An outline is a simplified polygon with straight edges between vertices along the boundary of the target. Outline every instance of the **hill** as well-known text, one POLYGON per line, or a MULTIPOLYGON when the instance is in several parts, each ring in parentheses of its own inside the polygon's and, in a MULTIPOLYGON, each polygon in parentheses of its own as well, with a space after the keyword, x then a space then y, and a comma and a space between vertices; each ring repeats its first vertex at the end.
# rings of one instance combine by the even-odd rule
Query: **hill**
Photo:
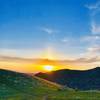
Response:
POLYGON ((4 70, 0 70, 0 100, 100 100, 99 97, 100 99, 100 92, 98 91, 80 91, 71 89, 67 87, 64 87, 62 86, 48 81, 34 76, 30 76, 22 73, 20 73, 4 70))
POLYGON ((0 98, 3 98, 1 99, 0 100, 9 100, 7 99, 12 100, 33 100, 38 97, 38 95, 42 96, 40 95, 44 96, 50 92, 52 91, 52 92, 57 90, 57 89, 61 88, 60 85, 54 84, 51 82, 46 81, 42 79, 40 79, 34 76, 34 77, 21 73, 13 72, 14 71, 1 70, 0 68, 0 98))
POLYGON ((55 71, 48 73, 39 73, 35 75, 42 78, 43 78, 50 81, 55 82, 62 85, 67 86, 74 89, 85 90, 100 90, 100 67, 99 67, 92 69, 83 71, 77 70, 69 70, 67 69, 55 71))

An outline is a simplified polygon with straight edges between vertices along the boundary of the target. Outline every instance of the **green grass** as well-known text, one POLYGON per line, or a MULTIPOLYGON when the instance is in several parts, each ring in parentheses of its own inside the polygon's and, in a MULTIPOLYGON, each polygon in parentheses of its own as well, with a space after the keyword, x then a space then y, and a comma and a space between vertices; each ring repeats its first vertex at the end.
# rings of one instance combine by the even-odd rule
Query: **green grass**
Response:
POLYGON ((32 77, 28 77, 18 73, 9 72, 5 71, 0 73, 0 100, 100 100, 100 91, 83 91, 75 90, 68 88, 62 87, 62 86, 39 78, 34 76, 32 77))

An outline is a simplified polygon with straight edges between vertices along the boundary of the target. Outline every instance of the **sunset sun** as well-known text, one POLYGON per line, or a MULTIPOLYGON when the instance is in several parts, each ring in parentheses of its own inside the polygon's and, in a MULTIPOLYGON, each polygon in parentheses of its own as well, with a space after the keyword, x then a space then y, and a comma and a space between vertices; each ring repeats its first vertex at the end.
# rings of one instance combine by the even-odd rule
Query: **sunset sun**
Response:
POLYGON ((44 70, 49 71, 53 71, 54 70, 54 66, 50 65, 46 65, 42 68, 44 68, 44 70))

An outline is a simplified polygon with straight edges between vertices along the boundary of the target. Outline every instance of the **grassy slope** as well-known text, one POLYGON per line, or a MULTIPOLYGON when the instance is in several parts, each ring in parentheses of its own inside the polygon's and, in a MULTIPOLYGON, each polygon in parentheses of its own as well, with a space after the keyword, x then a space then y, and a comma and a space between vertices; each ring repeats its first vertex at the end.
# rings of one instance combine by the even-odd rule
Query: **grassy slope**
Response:
POLYGON ((29 77, 25 75, 18 73, 8 71, 0 70, 0 100, 100 100, 100 92, 98 91, 89 91, 85 92, 77 91, 67 88, 66 89, 61 87, 61 86, 48 81, 32 76, 34 77, 29 77))

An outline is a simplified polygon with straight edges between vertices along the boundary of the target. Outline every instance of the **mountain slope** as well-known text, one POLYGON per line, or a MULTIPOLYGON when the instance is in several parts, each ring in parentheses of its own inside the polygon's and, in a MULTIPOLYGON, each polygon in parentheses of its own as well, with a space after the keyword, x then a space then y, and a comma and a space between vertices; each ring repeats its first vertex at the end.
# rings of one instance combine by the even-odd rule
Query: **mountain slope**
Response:
POLYGON ((35 96, 37 99, 38 95, 38 94, 44 96, 48 93, 50 92, 50 93, 54 91, 55 91, 60 88, 60 85, 54 84, 50 82, 46 81, 45 81, 34 76, 34 77, 24 74, 10 71, 4 70, 0 70, 0 98, 3 98, 1 99, 0 100, 7 100, 7 98, 11 98, 11 100, 29 100, 28 98, 32 99, 33 100, 34 100, 35 96), (12 99, 12 98, 16 98, 17 99, 12 99))
POLYGON ((84 71, 74 70, 70 70, 66 69, 62 70, 54 71, 50 73, 40 73, 36 74, 36 76, 46 79, 53 82, 59 83, 59 84, 67 86, 71 88, 85 90, 100 90, 100 67, 98 67, 96 68, 84 71))
POLYGON ((98 91, 76 91, 72 89, 66 87, 62 87, 62 86, 48 81, 34 76, 30 76, 25 74, 15 72, 4 70, 0 70, 0 100, 100 100, 99 97, 100 99, 100 92, 98 91))

